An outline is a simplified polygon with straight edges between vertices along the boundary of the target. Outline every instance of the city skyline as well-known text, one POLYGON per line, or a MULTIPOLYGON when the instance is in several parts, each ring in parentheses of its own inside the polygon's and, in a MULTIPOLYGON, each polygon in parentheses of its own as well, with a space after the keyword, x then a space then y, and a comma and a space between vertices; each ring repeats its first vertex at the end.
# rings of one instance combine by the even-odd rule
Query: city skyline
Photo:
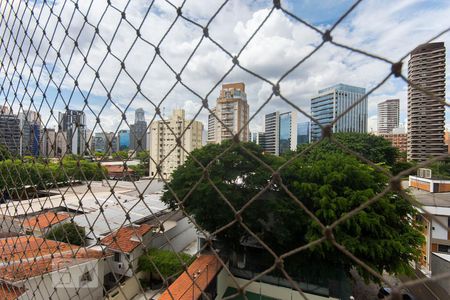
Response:
MULTIPOLYGON (((426 6, 415 2, 390 5, 377 5, 372 1, 364 1, 348 18, 333 35, 333 40, 340 41, 350 41, 356 48, 369 51, 376 48, 376 54, 396 60, 443 29, 443 25, 432 21, 450 14, 450 2, 436 1, 434 5, 426 6), (367 22, 382 6, 390 10, 379 14, 384 18, 376 21, 385 25, 376 27, 367 22), (401 18, 421 11, 420 18, 401 18)), ((308 63, 291 74, 280 84, 283 95, 309 113, 309 99, 320 88, 334 84, 344 77, 347 83, 371 90, 386 74, 386 63, 372 60, 339 48, 323 48, 308 63), (333 60, 332 64, 324 63, 333 60)), ((157 65, 148 79, 142 83, 143 93, 150 96, 150 100, 131 94, 134 83, 122 74, 110 96, 117 106, 112 105, 106 97, 105 92, 98 82, 94 84, 92 92, 87 94, 94 80, 91 75, 80 78, 79 87, 72 96, 71 109, 83 109, 84 97, 88 96, 89 109, 91 113, 87 115, 87 124, 95 124, 96 114, 102 111, 100 118, 102 127, 108 132, 126 128, 126 123, 119 124, 121 112, 130 104, 125 114, 128 120, 132 120, 135 108, 142 107, 146 110, 146 122, 150 122, 154 114, 154 105, 158 104, 175 80, 175 76, 165 66, 157 65)), ((262 30, 244 52, 239 60, 243 65, 274 81, 292 66, 282 63, 288 52, 290 60, 297 61, 321 41, 321 37, 275 10, 266 30, 262 30), (263 52, 258 50, 270 37, 279 41, 273 51, 263 52), (310 41, 306 45, 302 40, 310 41)), ((181 78, 192 78, 185 82, 202 96, 206 95, 231 64, 219 50, 208 46, 195 55, 181 78)), ((222 12, 222 17, 214 23, 216 38, 226 41, 228 31, 241 32, 243 41, 268 11, 271 1, 265 2, 237 1, 222 12), (234 25, 230 27, 230 19, 234 25)), ((376 130, 376 109, 378 103, 389 98, 400 98, 400 122, 406 124, 407 86, 402 80, 392 78, 370 96, 368 111, 368 131, 376 130)), ((237 68, 225 78, 225 82, 246 81, 251 117, 258 106, 266 100, 272 90, 271 86, 237 68)), ((187 117, 192 118, 201 109, 202 101, 178 84, 159 108, 171 111, 177 107, 185 109, 187 117)), ((171 64, 177 69, 192 48, 200 34, 183 24, 177 38, 185 37, 186 48, 173 47, 175 40, 169 35, 167 45, 163 43, 161 51, 178 50, 179 58, 171 64)), ((320 4, 326 10, 326 16, 304 16, 321 29, 331 23, 351 4, 348 0, 338 3, 327 1, 320 4)), ((255 119, 261 127, 251 125, 250 131, 262 131, 263 115, 277 109, 289 111, 294 109, 275 96, 255 119)), ((133 53, 137 57, 127 60, 127 68, 132 76, 140 77, 139 69, 147 62, 142 57, 142 48, 135 48, 133 53)), ((108 60, 109 64, 100 70, 99 75, 108 84, 112 83, 116 73, 116 62, 108 60)), ((298 12, 315 10, 316 5, 286 1, 284 5, 298 12)), ((68 99, 74 83, 61 80, 61 98, 68 99)), ((50 128, 56 126, 56 120, 50 116, 49 107, 43 105, 40 114, 47 116, 44 122, 50 128)), ((74 64, 68 71, 76 74, 82 60, 81 54, 75 51, 74 64)), ((202 16, 207 16, 219 5, 212 1, 199 12, 202 16)), ((157 3, 158 8, 169 16, 176 13, 164 4, 157 3)), ((51 100, 58 98, 58 92, 50 87, 46 97, 51 100)), ((204 108, 197 117, 206 125, 208 112, 204 108)), ((186 6, 185 13, 192 13, 198 5, 194 3, 186 6)), ((232 42, 228 50, 234 53, 242 44, 232 42)), ((128 32, 120 32, 117 38, 129 42, 128 32)), ((57 101, 54 110, 64 110, 64 101, 57 101)), ((24 109, 32 108, 26 94, 24 100, 24 109)), ((95 3, 95 11, 102 11, 103 3, 95 3)), ((130 19, 137 18, 132 9, 128 15, 130 19)), ((116 15, 104 24, 116 23, 116 15)), ((449 42, 449 36, 440 37, 439 41, 449 42)), ((39 100, 42 95, 38 89, 34 97, 39 100)), ((450 126, 450 117, 447 111, 446 126, 450 126)), ((85 21, 75 17, 73 23, 81 23, 85 21)), ((56 35, 54 42, 56 47, 61 39, 56 35)), ((97 63, 96 58, 88 57, 92 64, 97 63)), ((81 35, 83 42, 89 41, 87 36, 81 35)), ((121 50, 114 46, 112 50, 121 54, 121 50)), ((216 96, 220 86, 210 93, 216 96)), ((406 64, 403 64, 403 74, 407 74, 406 64)), ((105 46, 96 43, 100 52, 105 46)), ((169 25, 162 22, 161 31, 169 25)), ((69 53, 61 53, 63 61, 69 53)), ((215 99, 208 97, 211 107, 215 99)), ((300 121, 306 120, 303 115, 299 114, 300 121)), ((98 16, 94 13, 91 17, 94 21, 98 16)), ((61 63, 56 63, 56 68, 62 68, 61 63)), ((88 3, 80 3, 81 9, 88 3)), ((55 74, 55 80, 61 79, 55 74)), ((447 73, 447 90, 449 82, 447 73)), ((154 19, 159 20, 157 13, 154 19)))

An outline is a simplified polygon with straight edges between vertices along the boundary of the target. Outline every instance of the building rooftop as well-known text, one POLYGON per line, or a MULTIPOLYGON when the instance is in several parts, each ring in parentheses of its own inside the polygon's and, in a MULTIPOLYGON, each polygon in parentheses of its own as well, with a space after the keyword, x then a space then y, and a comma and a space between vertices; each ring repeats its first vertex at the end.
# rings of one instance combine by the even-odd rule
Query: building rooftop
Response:
POLYGON ((432 254, 437 256, 447 261, 448 262, 450 262, 450 254, 439 253, 437 252, 433 252, 432 254))
POLYGON ((14 300, 16 299, 24 293, 25 293, 26 289, 14 286, 9 284, 3 283, 4 284, 0 284, 0 299, 9 300, 14 300))
POLYGON ((183 272, 169 287, 161 296, 158 300, 196 300, 202 297, 202 293, 215 278, 222 267, 222 266, 216 256, 212 255, 201 255, 189 266, 187 272, 183 272), (194 285, 193 279, 196 281, 194 285))
POLYGON ((110 249, 115 250, 126 253, 131 253, 134 249, 140 245, 144 236, 150 232, 153 227, 146 224, 140 225, 134 225, 123 227, 119 229, 115 232, 108 235, 101 240, 101 244, 105 245, 110 249))
POLYGON ((434 193, 429 192, 415 188, 409 188, 408 185, 408 181, 403 181, 402 184, 403 188, 408 190, 415 198, 419 203, 425 206, 445 207, 449 207, 450 209, 450 192, 434 193))
POLYGON ((21 236, 19 237, 12 237, 0 239, 0 257, 3 262, 9 262, 23 260, 33 259, 39 256, 54 255, 58 253, 70 251, 70 252, 74 252, 80 247, 73 245, 32 236, 21 236))
POLYGON ((64 212, 60 212, 46 211, 48 212, 41 213, 35 216, 29 217, 28 218, 24 220, 23 225, 24 227, 31 228, 35 228, 44 229, 56 224, 57 224, 71 217, 70 213, 64 212))
POLYGON ((61 253, 54 256, 37 257, 36 259, 8 264, 0 267, 0 279, 9 282, 14 282, 38 276, 83 263, 92 260, 96 260, 104 256, 102 252, 85 248, 80 248, 74 254, 70 252, 61 253))

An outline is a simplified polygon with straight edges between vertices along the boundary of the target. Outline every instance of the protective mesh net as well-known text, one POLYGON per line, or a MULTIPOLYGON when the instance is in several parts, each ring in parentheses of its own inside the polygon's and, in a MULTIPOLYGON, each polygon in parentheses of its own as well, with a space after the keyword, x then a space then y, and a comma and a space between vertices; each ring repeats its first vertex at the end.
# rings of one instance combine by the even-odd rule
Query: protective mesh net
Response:
MULTIPOLYGON (((212 284, 219 272, 227 278, 230 288, 218 296, 226 299, 254 297, 254 283, 260 283, 258 297, 263 294, 263 281, 278 278, 273 284, 297 292, 299 298, 308 299, 329 294, 327 287, 323 293, 319 285, 293 276, 286 263, 292 257, 324 244, 334 248, 351 263, 392 289, 392 299, 400 299, 403 290, 418 287, 425 289, 437 299, 449 298, 435 289, 437 280, 449 280, 450 272, 426 277, 411 276, 394 284, 364 257, 359 257, 335 238, 334 232, 391 193, 399 195, 416 206, 420 204, 403 189, 400 183, 405 176, 448 157, 447 153, 427 159, 394 176, 388 169, 336 139, 331 127, 393 77, 405 82, 414 90, 449 107, 444 96, 408 80, 401 67, 410 53, 393 60, 333 39, 333 34, 361 1, 357 1, 328 29, 311 24, 275 0, 243 33, 217 27, 215 23, 234 1, 223 1, 205 13, 201 5, 191 6, 189 1, 35 1, 2 0, 1 4, 0 39, 1 95, 3 99, 1 122, 2 165, 0 174, 1 196, 1 299, 151 299, 165 292, 164 297, 179 299, 215 298, 221 286, 212 284), (282 84, 325 47, 337 48, 386 65, 386 75, 355 102, 335 117, 331 124, 323 126, 296 101, 284 93, 282 84), (388 178, 379 192, 329 222, 300 198, 284 176, 284 171, 292 167, 297 159, 308 155, 326 141, 388 178), (281 102, 319 126, 323 134, 321 138, 291 155, 278 165, 270 163, 248 144, 239 142, 248 140, 248 124, 259 117, 263 108, 275 101, 281 102), (274 186, 290 201, 292 210, 301 210, 312 221, 320 237, 305 241, 303 237, 291 243, 296 248, 281 252, 248 222, 252 210, 258 215, 259 202, 274 186), (248 68, 249 45, 280 15, 307 28, 311 37, 308 52, 281 58, 279 63, 287 67, 281 74, 273 74, 265 68, 248 68), (240 80, 236 74, 244 74, 261 83, 268 92, 265 101, 256 104, 238 132, 213 108, 221 83, 240 80), (229 190, 223 191, 213 175, 225 158, 236 153, 244 157, 254 170, 264 176, 267 183, 237 206, 229 190), (233 217, 212 231, 201 227, 194 212, 187 210, 189 200, 207 184, 215 192, 208 201, 218 201, 217 207, 233 217), (217 153, 211 152, 209 160, 189 153, 196 147, 184 141, 203 134, 203 127, 196 121, 206 116, 233 138, 217 153), (252 257, 226 253, 219 237, 231 228, 246 237, 240 243, 248 249, 255 249, 271 262, 262 270, 244 271, 237 267, 252 257), (169 161, 183 162, 189 155, 189 164, 198 170, 198 180, 180 194, 171 186, 169 161), (219 50, 217 61, 227 61, 224 65, 210 67, 210 82, 198 81, 195 67, 204 59, 205 49, 219 50), (175 123, 157 121, 167 119, 165 107, 190 106, 192 118, 175 123), (152 142, 164 144, 166 149, 154 155, 147 154, 152 142), (191 44, 176 43, 177 37, 186 33, 186 27, 191 33, 191 44), (172 199, 172 208, 160 201, 163 185, 167 196, 172 199), (156 249, 170 250, 172 258, 161 258, 156 249), (184 282, 174 289, 167 289, 177 278, 184 282), (152 134, 158 130, 165 133, 154 141, 152 134), (160 262, 165 259, 172 260, 171 267, 160 262), (186 248, 195 259, 185 256, 186 248), (172 269, 173 260, 180 268, 172 269), (143 114, 151 114, 150 122, 143 114)), ((423 212, 428 220, 447 228, 440 217, 423 212)), ((270 51, 278 41, 261 42, 261 51, 270 51)), ((423 42, 432 42, 448 32, 449 28, 423 42)), ((230 162, 230 167, 222 163, 225 173, 239 167, 230 162)), ((211 218, 222 212, 211 211, 211 218)))

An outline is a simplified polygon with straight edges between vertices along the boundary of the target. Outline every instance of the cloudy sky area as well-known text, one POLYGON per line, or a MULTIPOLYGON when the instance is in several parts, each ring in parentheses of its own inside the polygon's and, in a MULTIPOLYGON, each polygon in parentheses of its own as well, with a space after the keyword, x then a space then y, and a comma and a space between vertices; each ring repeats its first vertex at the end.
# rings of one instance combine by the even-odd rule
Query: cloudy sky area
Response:
MULTIPOLYGON (((123 111, 131 124, 134 120, 134 110, 139 107, 144 108, 148 122, 154 117, 156 104, 167 116, 173 108, 184 108, 190 119, 198 113, 198 119, 206 123, 208 113, 202 106, 201 98, 208 97, 210 107, 214 107, 220 86, 214 88, 220 81, 227 82, 242 81, 246 83, 247 95, 252 115, 265 103, 272 91, 271 85, 237 66, 233 67, 232 59, 226 52, 234 56, 239 54, 239 65, 274 83, 322 42, 321 35, 279 10, 274 10, 260 30, 242 51, 244 45, 271 11, 273 1, 230 0, 211 22, 211 18, 219 9, 224 1, 187 0, 182 9, 183 16, 203 26, 208 24, 210 39, 203 37, 203 30, 192 23, 177 17, 177 10, 165 1, 156 0, 151 8, 149 0, 111 1, 114 7, 108 7, 105 1, 78 1, 79 11, 72 1, 55 1, 52 10, 41 1, 29 2, 0 3, 0 9, 5 16, 11 15, 0 27, 3 40, 0 50, 4 63, 0 76, 4 89, 1 96, 16 111, 21 110, 18 103, 23 102, 23 107, 40 111, 48 128, 56 125, 57 111, 62 111, 66 105, 72 109, 84 109, 88 118, 88 126, 96 131, 102 130, 95 123, 96 115, 100 115, 101 128, 107 132, 129 127, 120 119, 123 111), (181 80, 190 90, 178 83, 174 73, 181 73, 181 80), (16 38, 16 42, 9 38, 11 30, 16 38), (159 47, 160 55, 155 55, 155 45, 159 47), (34 15, 30 15, 30 8, 34 5, 34 15), (98 35, 92 25, 98 26, 98 35), (139 28, 139 38, 135 28, 139 28), (125 69, 120 65, 123 60, 125 69)), ((386 0, 368 0, 362 2, 332 33, 334 41, 396 61, 416 47, 450 26, 450 1, 386 0)), ((282 80, 280 84, 282 95, 304 111, 309 112, 310 99, 320 89, 339 83, 344 83, 372 89, 390 73, 390 64, 326 43, 323 47, 282 80)), ((329 28, 354 2, 349 0, 297 1, 281 1, 284 8, 323 31, 329 28)), ((396 97, 401 100, 401 121, 406 122, 407 85, 401 80, 392 77, 369 97, 369 130, 376 130, 377 102, 396 97)), ((278 97, 273 97, 250 124, 251 131, 262 130, 264 113, 293 110, 291 106, 278 97)), ((449 73, 449 50, 447 50, 447 92, 450 86, 449 73)), ((446 34, 435 41, 444 41, 449 49, 450 34, 446 34)), ((403 66, 403 73, 407 75, 407 58, 403 66)), ((450 115, 447 107, 447 126, 450 127, 450 115)), ((177 8, 183 2, 172 0, 177 8)), ((306 117, 300 116, 300 121, 306 121, 306 117)))

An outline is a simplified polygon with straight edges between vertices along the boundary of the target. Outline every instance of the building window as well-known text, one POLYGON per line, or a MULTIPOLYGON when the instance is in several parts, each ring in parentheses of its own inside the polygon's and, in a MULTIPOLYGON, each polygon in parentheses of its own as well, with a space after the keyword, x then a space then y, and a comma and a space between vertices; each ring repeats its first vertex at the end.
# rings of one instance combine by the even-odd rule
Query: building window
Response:
POLYGON ((116 262, 120 262, 121 260, 121 254, 117 252, 115 252, 114 255, 114 261, 116 262))
POLYGON ((450 246, 444 245, 438 245, 438 252, 445 252, 450 253, 450 246))
POLYGON ((81 285, 83 285, 87 283, 92 281, 92 277, 89 271, 86 272, 81 276, 80 281, 81 285))

